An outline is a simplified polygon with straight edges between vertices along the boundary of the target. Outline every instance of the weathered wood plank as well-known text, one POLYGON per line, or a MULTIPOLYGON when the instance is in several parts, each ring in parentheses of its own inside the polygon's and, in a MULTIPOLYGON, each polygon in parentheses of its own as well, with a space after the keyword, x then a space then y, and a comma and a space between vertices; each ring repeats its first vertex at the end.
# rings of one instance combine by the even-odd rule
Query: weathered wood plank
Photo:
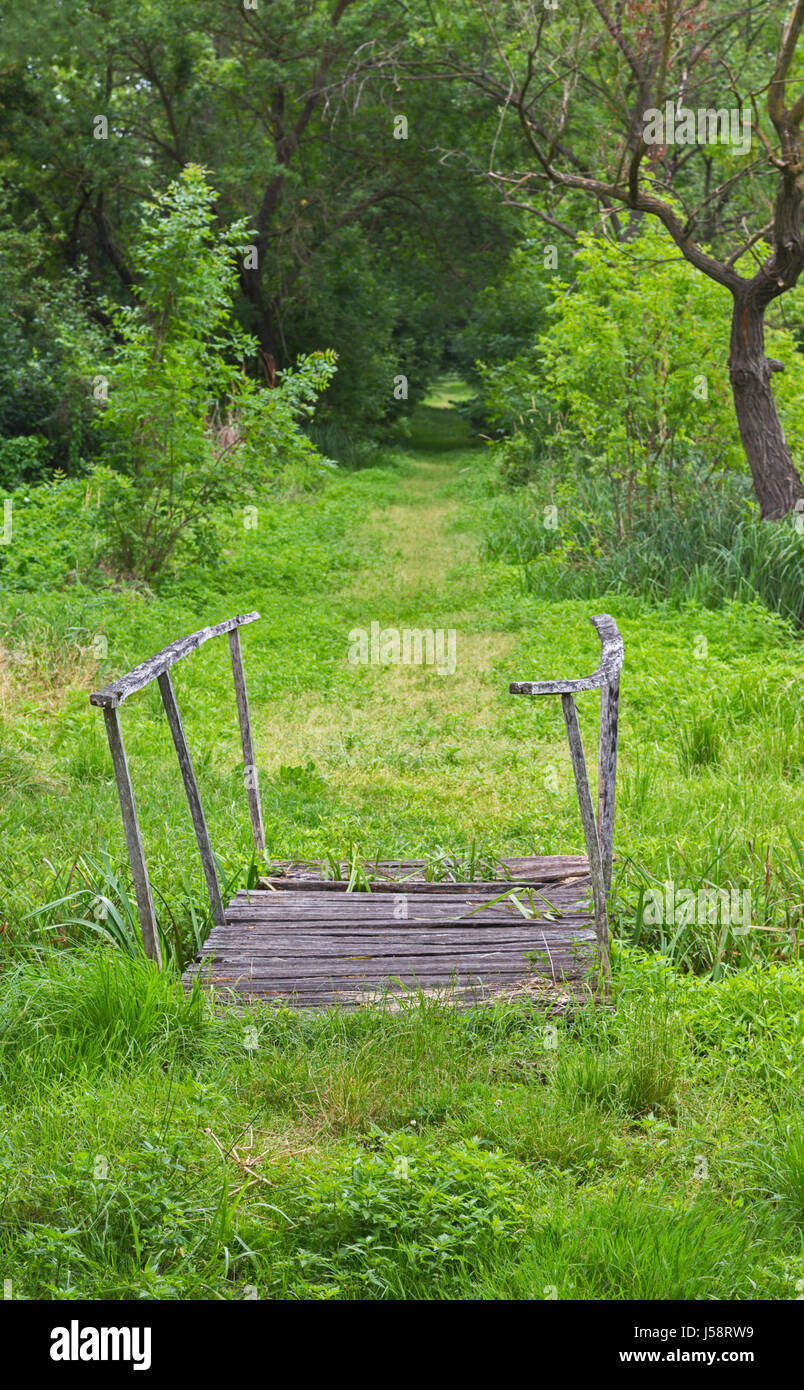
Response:
POLYGON ((605 684, 601 690, 601 704, 598 781, 598 829, 601 851, 604 886, 607 894, 611 888, 613 857, 618 737, 619 677, 605 684))
POLYGON ((259 619, 257 611, 244 615, 239 615, 212 626, 207 627, 178 640, 138 665, 121 677, 89 697, 92 704, 104 708, 116 708, 132 694, 144 687, 172 666, 177 661, 184 658, 212 638, 259 619))
POLYGON ((488 901, 513 895, 523 898, 533 895, 564 897, 583 893, 590 885, 590 876, 588 872, 567 878, 538 881, 525 880, 473 881, 457 883, 430 883, 400 881, 393 883, 372 884, 370 889, 347 889, 346 885, 339 885, 341 891, 333 895, 331 882, 288 880, 280 891, 273 887, 240 888, 233 901, 267 902, 294 901, 324 904, 327 898, 355 901, 383 901, 417 895, 423 899, 488 901))
POLYGON ((223 924, 224 910, 213 852, 189 749, 183 727, 170 672, 164 670, 157 678, 184 785, 209 895, 213 920, 217 924, 223 924))
POLYGON ((227 920, 234 922, 245 920, 265 922, 276 920, 318 921, 336 923, 343 920, 404 922, 435 918, 447 921, 472 923, 496 918, 502 921, 531 921, 545 918, 588 914, 587 904, 591 895, 587 894, 532 898, 468 901, 462 897, 441 896, 437 900, 418 894, 400 902, 389 901, 387 895, 323 895, 315 901, 300 901, 291 894, 276 895, 274 901, 248 902, 245 898, 234 901, 227 910, 227 920))
MULTIPOLYGON (((225 979, 242 978, 261 983, 267 987, 288 989, 338 986, 342 984, 354 988, 356 980, 400 980, 426 984, 453 979, 479 978, 484 979, 524 979, 535 972, 525 963, 497 964, 487 961, 467 962, 462 965, 455 962, 445 962, 441 965, 415 961, 402 963, 395 967, 366 965, 350 970, 334 971, 325 967, 301 971, 281 970, 262 971, 245 962, 230 963, 213 972, 211 982, 214 986, 225 979)), ((592 961, 565 959, 557 962, 547 978, 581 978, 588 974, 592 961)))
POLYGON ((424 942, 418 939, 399 944, 358 941, 333 945, 320 942, 311 950, 283 949, 280 942, 258 944, 250 949, 241 945, 219 944, 213 951, 202 953, 200 959, 228 960, 239 959, 265 962, 266 969, 271 962, 290 962, 302 968, 311 962, 339 962, 353 960, 385 961, 391 959, 407 960, 417 956, 438 960, 444 958, 460 962, 481 959, 502 961, 510 958, 520 962, 532 954, 568 954, 577 945, 585 947, 589 941, 594 941, 594 933, 588 937, 536 938, 529 942, 424 942))
MULTIPOLYGON (((420 995, 453 1008, 462 1008, 478 1006, 499 996, 511 997, 519 993, 517 981, 456 983, 452 982, 427 987, 401 985, 390 982, 380 989, 369 986, 357 989, 302 991, 293 991, 264 989, 254 982, 239 981, 236 986, 229 981, 221 987, 221 996, 231 992, 235 1006, 251 1001, 266 1006, 323 1011, 330 1008, 348 1011, 369 1007, 392 1007, 417 1001, 420 995)), ((569 995, 578 999, 587 999, 589 991, 584 981, 560 981, 560 1001, 569 995)), ((544 997, 545 1013, 563 1012, 563 1002, 556 1007, 551 996, 533 995, 528 987, 523 987, 521 994, 540 1003, 544 997)))
POLYGON ((561 697, 581 816, 589 859, 594 905, 595 922, 603 983, 607 987, 610 974, 606 895, 600 846, 588 778, 576 707, 572 695, 565 693, 561 697))
MULTIPOLYGON (((532 879, 519 878, 493 881, 465 881, 428 883, 420 880, 372 881, 369 894, 352 891, 352 896, 367 896, 394 893, 429 894, 435 891, 445 894, 467 894, 482 887, 497 895, 516 889, 529 888, 546 892, 554 885, 580 886, 589 881, 588 868, 584 872, 572 877, 532 879)), ((348 884, 338 880, 266 879, 260 878, 260 888, 249 890, 253 893, 263 892, 268 894, 282 892, 302 891, 311 894, 326 893, 335 895, 349 893, 348 884)))
POLYGON ((116 708, 104 708, 104 718, 117 785, 127 847, 131 866, 139 917, 140 929, 146 954, 161 969, 161 950, 152 893, 137 814, 135 798, 118 714, 116 708))
MULTIPOLYGON (((469 971, 462 973, 453 970, 439 975, 361 975, 350 978, 335 979, 326 977, 280 981, 268 981, 241 971, 233 971, 210 981, 216 990, 237 989, 244 994, 273 995, 304 995, 314 998, 316 994, 393 990, 398 987, 406 990, 463 989, 476 985, 492 988, 526 986, 535 978, 522 972, 469 971)), ((551 985, 589 984, 589 972, 561 971, 545 982, 551 985)))
POLYGON ((302 951, 310 941, 330 940, 335 944, 349 937, 366 941, 392 939, 401 941, 410 940, 419 935, 441 941, 470 941, 476 939, 486 942, 504 938, 526 942, 536 937, 560 938, 572 936, 592 925, 588 915, 552 921, 536 921, 518 928, 514 922, 495 921, 469 929, 462 929, 460 924, 443 923, 436 919, 424 919, 420 922, 397 923, 390 921, 368 923, 347 921, 331 926, 323 922, 294 923, 281 921, 236 924, 227 921, 226 927, 215 934, 215 941, 227 940, 253 946, 255 939, 270 941, 281 940, 294 950, 302 951))
POLYGON ((263 854, 266 847, 256 764, 250 718, 249 706, 239 630, 235 627, 229 631, 229 642, 239 721, 244 765, 244 775, 249 804, 254 844, 258 853, 263 854))
MULTIPOLYGON (((535 972, 523 966, 507 968, 480 961, 462 966, 447 964, 440 970, 422 963, 389 968, 334 972, 322 969, 316 972, 261 972, 244 963, 221 964, 208 982, 213 989, 240 981, 247 981, 249 986, 267 990, 281 990, 286 992, 334 989, 355 989, 369 985, 373 988, 384 988, 390 983, 400 983, 409 987, 443 986, 450 983, 463 984, 471 980, 512 984, 536 979, 535 972)), ((594 977, 594 961, 566 961, 556 962, 550 972, 541 972, 538 978, 554 983, 569 981, 591 981, 594 977)), ((203 981, 205 977, 201 972, 198 977, 203 981)))
MULTIPOLYGON (((346 955, 307 957, 301 960, 291 957, 250 955, 246 953, 225 953, 212 957, 216 971, 236 967, 271 980, 328 977, 351 977, 356 973, 402 975, 412 973, 464 972, 480 968, 517 974, 526 974, 535 967, 521 950, 469 953, 451 951, 445 952, 426 952, 402 955, 346 955)), ((567 946, 561 950, 547 949, 534 942, 533 954, 544 958, 544 969, 573 967, 591 961, 592 953, 584 949, 575 950, 567 946)))
POLYGON ((508 912, 496 907, 464 913, 450 912, 448 908, 436 909, 429 903, 426 911, 419 899, 407 917, 396 919, 388 909, 385 913, 354 910, 334 913, 330 916, 314 908, 307 912, 272 910, 262 906, 249 910, 228 909, 224 920, 232 926, 250 924, 267 928, 274 926, 297 930, 327 926, 334 928, 351 925, 368 928, 378 925, 403 931, 425 924, 447 928, 477 928, 514 925, 541 927, 554 923, 567 925, 590 919, 590 912, 583 903, 551 912, 545 911, 530 916, 513 910, 508 912))
MULTIPOLYGON (((503 858, 498 863, 508 871, 508 876, 492 879, 426 879, 423 874, 428 864, 423 860, 365 862, 362 869, 371 876, 371 891, 396 891, 401 883, 409 891, 461 891, 480 886, 504 888, 522 882, 538 884, 588 875, 588 857, 579 855, 503 858)), ((273 889, 300 888, 327 891, 347 891, 350 866, 344 861, 340 865, 342 879, 331 879, 331 866, 320 860, 303 864, 292 860, 280 866, 284 872, 261 878, 259 886, 273 889)))

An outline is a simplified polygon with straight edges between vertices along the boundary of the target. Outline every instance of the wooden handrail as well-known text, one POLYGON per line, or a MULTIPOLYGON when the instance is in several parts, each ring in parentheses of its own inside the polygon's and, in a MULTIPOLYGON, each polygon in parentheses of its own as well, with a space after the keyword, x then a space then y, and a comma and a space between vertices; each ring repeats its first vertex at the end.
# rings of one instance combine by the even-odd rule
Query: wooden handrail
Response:
POLYGON ((569 680, 512 683, 509 687, 510 693, 539 695, 572 693, 600 688, 617 680, 624 660, 624 646, 622 637, 613 618, 609 615, 603 614, 591 617, 590 621, 598 631, 602 648, 600 665, 590 676, 569 680))
POLYGON ((121 730, 119 708, 125 699, 157 679, 182 775, 210 899, 213 920, 217 925, 225 919, 217 869, 199 792, 169 669, 213 637, 228 633, 254 842, 258 853, 265 853, 265 842, 239 628, 260 618, 258 612, 240 615, 177 640, 100 691, 90 694, 89 701, 103 711, 117 785, 145 952, 161 969, 161 953, 157 923, 129 767, 121 730))
POLYGON ((624 642, 615 621, 609 614, 590 617, 601 640, 601 662, 590 676, 577 679, 540 682, 519 682, 510 684, 509 693, 531 695, 560 694, 570 750, 590 869, 597 941, 604 987, 608 987, 610 973, 607 901, 612 879, 620 673, 624 658, 624 642), (575 692, 600 689, 601 699, 598 764, 598 808, 595 816, 574 697, 575 692))
POLYGON ((254 612, 244 615, 239 615, 213 626, 209 626, 178 640, 130 670, 124 675, 89 697, 91 704, 104 708, 116 708, 127 698, 156 679, 178 661, 190 654, 212 638, 259 619, 260 614, 254 612))

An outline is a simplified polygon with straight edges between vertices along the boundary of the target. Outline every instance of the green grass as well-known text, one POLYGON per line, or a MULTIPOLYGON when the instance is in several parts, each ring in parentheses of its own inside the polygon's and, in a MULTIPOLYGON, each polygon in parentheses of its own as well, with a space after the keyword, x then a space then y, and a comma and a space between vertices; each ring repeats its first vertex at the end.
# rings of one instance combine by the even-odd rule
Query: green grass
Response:
MULTIPOLYGON (((27 962, 6 974, 0 1025, 3 1214, 0 1229, 4 1270, 18 1297, 164 1297, 413 1298, 586 1298, 791 1298, 804 1269, 799 1075, 783 1081, 740 1070, 738 1042, 730 1055, 697 1047, 695 1024, 671 971, 663 978, 650 959, 619 954, 617 1014, 588 1013, 555 1023, 510 1004, 463 1011, 426 999, 401 1010, 307 1015, 255 1008, 216 1013, 199 993, 185 1000, 177 980, 125 955, 96 948, 27 962)), ((699 980, 698 1008, 710 1006, 719 987, 699 980)), ((796 1030, 788 1015, 780 1031, 792 1041, 796 1030)), ((733 999, 725 1019, 737 1022, 740 1002, 733 999)), ((758 1026, 751 1055, 763 1045, 758 1026)))
MULTIPOLYGON (((233 515, 223 553, 151 594, 131 589, 1 595, 0 782, 2 988, 0 994, 0 1249, 16 1296, 114 1298, 548 1298, 793 1298, 804 1271, 801 1126, 804 743, 796 706, 804 662, 797 630, 757 601, 661 606, 629 593, 547 598, 523 589, 515 557, 480 558, 490 506, 487 459, 447 404, 455 384, 445 383, 414 419, 414 450, 391 466, 334 475, 319 495, 266 499, 254 531, 233 515), (588 614, 611 610, 625 635, 614 917, 616 1013, 588 1010, 558 1023, 521 1004, 460 1011, 424 998, 403 1009, 308 1015, 282 1009, 215 1007, 199 994, 184 997, 175 972, 209 927, 195 842, 158 696, 133 697, 121 713, 169 966, 160 978, 138 952, 122 830, 100 717, 86 693, 182 633, 252 607, 264 615, 243 637, 270 856, 427 856, 436 878, 451 857, 570 851, 583 844, 559 708, 507 696, 508 680, 587 673, 599 657, 588 614), (457 629, 458 670, 349 665, 348 633, 373 622, 457 629), (742 934, 717 923, 653 924, 646 909, 648 889, 667 881, 750 891, 753 930, 742 934)), ((176 687, 221 870, 232 888, 255 873, 226 644, 210 643, 176 671, 176 687)), ((591 752, 597 718, 593 695, 578 704, 591 752)))

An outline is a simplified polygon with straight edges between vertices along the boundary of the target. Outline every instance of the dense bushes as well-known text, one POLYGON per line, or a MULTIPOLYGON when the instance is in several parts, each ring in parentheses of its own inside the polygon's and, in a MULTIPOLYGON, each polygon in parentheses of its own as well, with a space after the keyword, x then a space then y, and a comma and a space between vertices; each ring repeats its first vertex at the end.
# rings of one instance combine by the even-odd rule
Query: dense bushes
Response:
MULTIPOLYGON (((491 505, 486 538, 487 554, 517 563, 526 589, 547 596, 584 596, 611 590, 636 592, 654 600, 691 598, 710 606, 729 598, 757 599, 799 624, 804 622, 804 529, 799 515, 774 526, 761 521, 750 491, 726 372, 728 315, 723 313, 723 291, 679 258, 661 227, 641 226, 632 241, 612 243, 604 237, 581 236, 573 285, 560 281, 546 313, 549 324, 528 350, 505 362, 481 366, 483 408, 498 437, 492 447, 506 494, 491 505)), ((791 332, 770 332, 769 350, 787 366, 774 389, 794 454, 804 441, 804 363, 791 332)))
POLYGON ((20 225, 0 204, 0 273, 4 290, 0 306, 0 339, 4 347, 0 360, 0 487, 8 489, 26 482, 34 482, 54 468, 72 474, 92 449, 93 398, 83 382, 71 345, 79 337, 89 359, 100 350, 105 334, 86 306, 82 273, 70 270, 56 282, 47 277, 48 241, 30 220, 20 225))
MULTIPOLYGON (((114 336, 98 337, 78 314, 61 317, 59 341, 94 406, 93 424, 101 442, 102 465, 72 461, 78 477, 67 483, 61 475, 14 495, 14 542, 3 557, 2 582, 11 587, 59 586, 67 577, 84 578, 100 564, 107 575, 151 582, 179 555, 214 549, 221 522, 236 504, 243 508, 279 475, 309 484, 318 478, 323 460, 301 425, 312 417, 316 400, 336 372, 333 352, 317 352, 299 359, 295 370, 283 372, 271 390, 245 369, 257 346, 234 322, 232 304, 236 288, 235 252, 248 240, 244 223, 220 231, 213 210, 215 195, 200 169, 190 165, 176 182, 144 208, 134 261, 138 275, 133 304, 111 311, 114 336)), ((3 441, 0 464, 6 487, 34 479, 43 467, 44 442, 25 437, 3 441)))

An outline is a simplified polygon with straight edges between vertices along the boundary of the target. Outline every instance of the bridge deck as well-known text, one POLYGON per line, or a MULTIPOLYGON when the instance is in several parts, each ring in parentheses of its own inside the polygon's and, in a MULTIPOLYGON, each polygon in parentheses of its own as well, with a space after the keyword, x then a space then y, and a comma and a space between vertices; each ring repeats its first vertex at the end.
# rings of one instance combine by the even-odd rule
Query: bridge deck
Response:
POLYGON ((425 861, 388 861, 364 866, 371 891, 348 891, 349 865, 342 865, 342 879, 326 878, 322 863, 288 863, 256 889, 239 891, 183 977, 187 985, 196 977, 220 993, 232 992, 229 999, 260 999, 297 1007, 354 1006, 408 991, 446 992, 454 1002, 471 1003, 494 996, 527 993, 563 1002, 593 984, 597 963, 588 860, 580 855, 498 860, 499 879, 481 881, 425 880, 425 861))

